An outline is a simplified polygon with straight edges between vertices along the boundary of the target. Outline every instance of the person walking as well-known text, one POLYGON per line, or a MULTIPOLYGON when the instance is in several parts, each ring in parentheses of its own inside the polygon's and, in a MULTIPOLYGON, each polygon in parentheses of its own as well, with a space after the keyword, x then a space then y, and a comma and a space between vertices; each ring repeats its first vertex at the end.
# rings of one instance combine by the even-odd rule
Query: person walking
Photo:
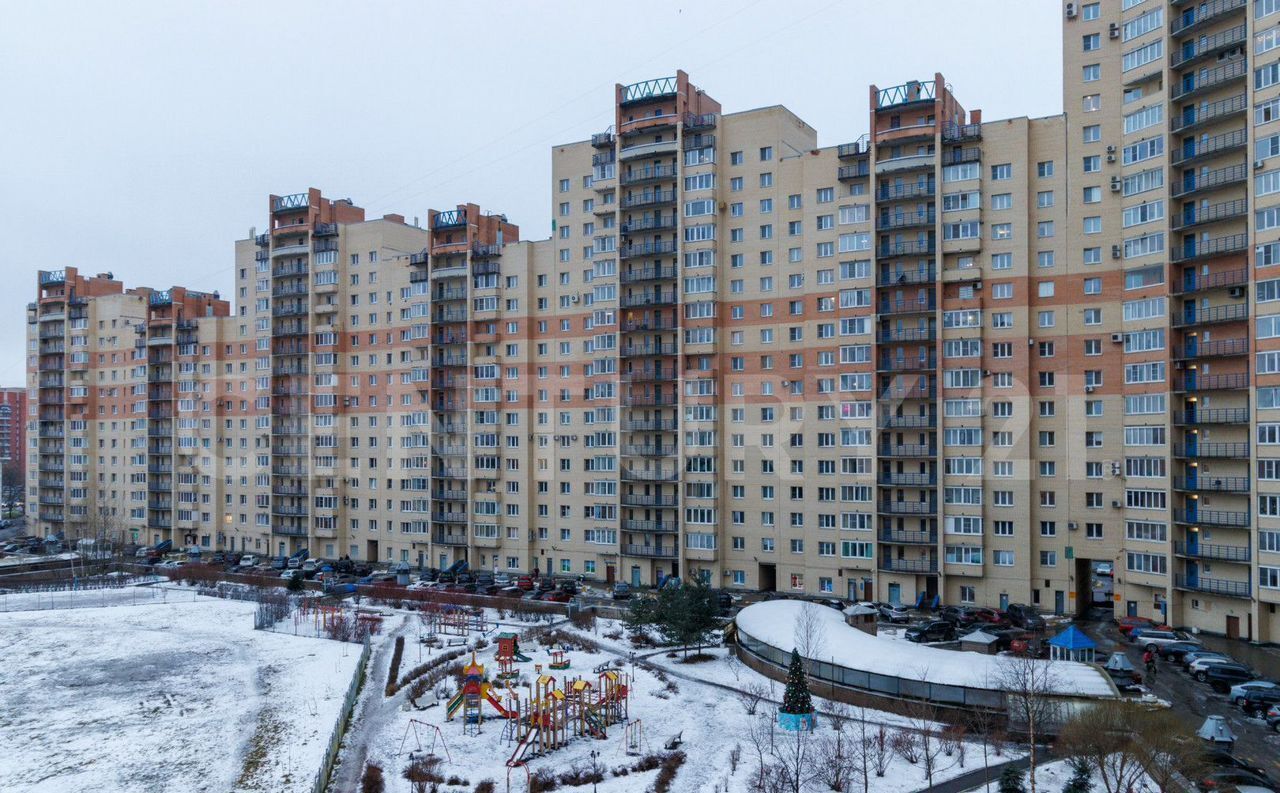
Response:
POLYGON ((1153 684, 1158 674, 1156 663, 1156 657, 1154 651, 1149 649, 1144 652, 1143 656, 1148 682, 1153 684))

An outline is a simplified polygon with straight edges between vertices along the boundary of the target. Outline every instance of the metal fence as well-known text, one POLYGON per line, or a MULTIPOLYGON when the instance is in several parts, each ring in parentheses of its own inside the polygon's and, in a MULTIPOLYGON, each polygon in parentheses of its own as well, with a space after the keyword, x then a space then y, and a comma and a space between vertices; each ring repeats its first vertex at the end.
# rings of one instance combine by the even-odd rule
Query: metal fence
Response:
POLYGON ((195 590, 162 586, 135 586, 131 587, 111 587, 45 592, 0 594, 0 612, 11 612, 127 606, 185 603, 196 602, 198 595, 195 590))
POLYGON ((324 758, 318 771, 313 786, 313 793, 323 793, 328 786, 331 774, 357 699, 367 671, 367 666, 371 653, 371 643, 366 640, 343 702, 342 707, 336 719, 324 758))

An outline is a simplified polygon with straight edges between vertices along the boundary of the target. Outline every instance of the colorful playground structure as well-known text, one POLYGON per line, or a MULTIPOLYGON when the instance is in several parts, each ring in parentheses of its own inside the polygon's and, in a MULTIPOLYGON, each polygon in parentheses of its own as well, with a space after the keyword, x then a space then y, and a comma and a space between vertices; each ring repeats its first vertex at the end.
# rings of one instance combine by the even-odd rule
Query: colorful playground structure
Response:
POLYGON ((450 605, 437 610, 424 611, 421 616, 428 633, 461 636, 465 637, 473 633, 487 634, 494 626, 486 620, 482 609, 450 605))
POLYGON ((483 721, 483 709, 482 700, 487 702, 504 718, 518 717, 518 698, 514 691, 507 691, 507 704, 503 704, 495 695, 493 688, 485 678, 485 667, 477 662, 473 651, 471 663, 464 667, 462 686, 446 705, 446 720, 451 720, 461 709, 463 716, 464 734, 478 734, 483 721))
POLYGON ((533 660, 520 652, 517 635, 513 633, 503 632, 496 637, 497 648, 495 658, 499 667, 499 671, 495 678, 502 681, 508 681, 518 678, 519 674, 515 667, 515 662, 528 662, 533 660))
POLYGON ((558 671, 566 670, 570 668, 571 664, 563 649, 554 648, 549 651, 552 659, 548 665, 550 669, 558 671))
POLYGON ((530 759, 562 747, 573 737, 606 738, 608 726, 628 721, 629 688, 618 671, 609 670, 598 675, 595 683, 583 678, 563 679, 558 687, 554 677, 543 674, 537 665, 538 678, 533 685, 527 712, 508 723, 503 736, 517 745, 507 763, 508 767, 522 766, 530 759))

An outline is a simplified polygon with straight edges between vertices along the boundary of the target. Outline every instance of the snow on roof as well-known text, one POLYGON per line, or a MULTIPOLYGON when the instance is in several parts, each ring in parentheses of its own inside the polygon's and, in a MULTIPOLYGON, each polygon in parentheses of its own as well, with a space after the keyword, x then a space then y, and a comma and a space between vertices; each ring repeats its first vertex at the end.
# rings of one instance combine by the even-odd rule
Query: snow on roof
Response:
MULTIPOLYGON (((847 625, 840 613, 828 608, 793 600, 776 600, 753 604, 741 610, 736 618, 739 631, 788 653, 796 646, 795 625, 805 607, 812 608, 822 632, 823 651, 817 660, 830 660, 843 667, 904 679, 924 679, 932 683, 983 689, 997 689, 1003 661, 999 656, 929 647, 877 637, 847 625)), ((1056 660, 1039 662, 1052 665, 1056 693, 1069 696, 1112 697, 1116 695, 1113 685, 1097 667, 1079 662, 1056 660)))
POLYGON ((963 642, 989 644, 996 642, 999 638, 991 634, 981 630, 976 630, 960 638, 959 641, 963 642))
POLYGON ((848 616, 864 616, 870 614, 875 614, 879 613, 876 609, 868 605, 859 603, 845 609, 843 613, 848 616))

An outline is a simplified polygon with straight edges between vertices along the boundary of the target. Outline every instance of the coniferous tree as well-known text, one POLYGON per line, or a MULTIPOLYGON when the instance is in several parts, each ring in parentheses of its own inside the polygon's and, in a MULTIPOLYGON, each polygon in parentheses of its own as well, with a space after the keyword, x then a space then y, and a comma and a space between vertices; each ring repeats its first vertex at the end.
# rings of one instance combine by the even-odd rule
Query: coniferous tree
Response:
POLYGON ((788 714, 809 714, 814 712, 813 706, 802 661, 797 650, 793 648, 781 712, 788 714))
POLYGON ((1024 772, 1010 764, 1005 766, 999 777, 998 786, 999 793, 1025 793, 1024 778, 1024 772))

